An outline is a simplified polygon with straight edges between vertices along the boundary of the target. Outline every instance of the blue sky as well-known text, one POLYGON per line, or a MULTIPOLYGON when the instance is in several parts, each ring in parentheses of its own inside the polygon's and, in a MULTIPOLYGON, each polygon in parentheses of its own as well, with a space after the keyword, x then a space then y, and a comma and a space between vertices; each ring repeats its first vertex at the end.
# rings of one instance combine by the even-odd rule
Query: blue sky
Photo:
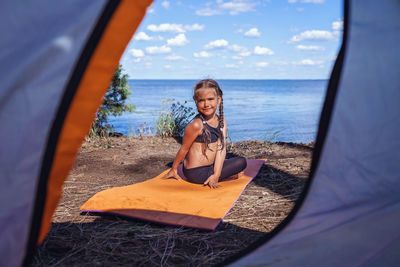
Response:
POLYGON ((326 0, 256 0, 172 1, 160 0, 153 3, 122 57, 121 63, 131 79, 200 79, 204 78, 225 79, 328 79, 341 42, 342 27, 342 1, 326 0))

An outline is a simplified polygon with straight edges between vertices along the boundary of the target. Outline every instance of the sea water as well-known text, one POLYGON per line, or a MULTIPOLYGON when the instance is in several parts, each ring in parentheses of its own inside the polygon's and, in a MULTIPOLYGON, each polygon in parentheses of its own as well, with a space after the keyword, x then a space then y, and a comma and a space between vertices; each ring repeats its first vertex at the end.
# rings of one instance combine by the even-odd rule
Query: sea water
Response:
MULTIPOLYGON (((218 80, 223 91, 224 111, 228 127, 228 134, 232 142, 251 140, 262 140, 304 143, 315 141, 319 120, 328 81, 324 80, 218 80)), ((125 135, 150 134, 156 134, 155 123, 161 110, 166 110, 169 104, 179 101, 181 103, 188 101, 186 105, 195 108, 192 97, 195 80, 129 80, 130 89, 132 93, 128 102, 137 106, 134 113, 125 113, 121 116, 109 118, 109 122, 113 125, 114 130, 125 135)))

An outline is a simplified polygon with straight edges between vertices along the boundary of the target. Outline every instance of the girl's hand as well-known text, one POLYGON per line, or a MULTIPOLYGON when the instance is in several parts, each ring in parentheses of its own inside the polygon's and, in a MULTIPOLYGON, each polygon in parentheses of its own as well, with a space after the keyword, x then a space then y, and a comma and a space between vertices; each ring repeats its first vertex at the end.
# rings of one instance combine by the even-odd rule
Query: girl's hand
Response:
POLYGON ((177 170, 170 169, 170 171, 168 173, 161 177, 161 179, 166 179, 173 178, 177 180, 181 180, 181 177, 178 175, 177 170))
POLYGON ((212 175, 205 181, 203 185, 207 185, 212 189, 214 189, 220 187, 220 185, 218 183, 218 178, 216 178, 214 174, 212 175))

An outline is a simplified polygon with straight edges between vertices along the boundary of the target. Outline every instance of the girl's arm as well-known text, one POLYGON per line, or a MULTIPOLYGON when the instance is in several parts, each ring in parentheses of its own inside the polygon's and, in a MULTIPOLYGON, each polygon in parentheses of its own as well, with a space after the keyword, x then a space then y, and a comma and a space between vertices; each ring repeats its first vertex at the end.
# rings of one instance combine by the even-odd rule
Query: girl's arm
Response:
MULTIPOLYGON (((223 134, 223 139, 225 143, 224 148, 221 150, 217 150, 216 155, 216 157, 214 163, 214 174, 209 177, 204 183, 204 185, 208 185, 212 188, 216 188, 219 187, 218 181, 222 170, 223 165, 226 155, 226 132, 227 130, 226 121, 224 117, 224 127, 222 132, 223 134)), ((221 144, 221 140, 218 140, 218 146, 222 145, 221 144)))
POLYGON ((197 119, 194 119, 185 129, 181 147, 180 148, 176 155, 175 159, 172 166, 170 170, 167 174, 162 177, 163 179, 170 178, 172 177, 177 179, 180 180, 180 178, 177 173, 177 169, 179 165, 183 160, 188 152, 192 144, 196 138, 202 130, 202 125, 201 120, 197 119))

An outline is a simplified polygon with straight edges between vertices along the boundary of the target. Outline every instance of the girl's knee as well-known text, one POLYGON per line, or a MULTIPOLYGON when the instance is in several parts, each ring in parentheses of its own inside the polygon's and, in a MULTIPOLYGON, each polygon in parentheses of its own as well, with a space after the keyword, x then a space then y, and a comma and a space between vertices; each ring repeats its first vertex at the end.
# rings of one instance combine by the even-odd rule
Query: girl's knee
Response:
POLYGON ((240 169, 243 170, 247 167, 247 162, 246 158, 242 157, 238 157, 237 160, 237 164, 240 169))

